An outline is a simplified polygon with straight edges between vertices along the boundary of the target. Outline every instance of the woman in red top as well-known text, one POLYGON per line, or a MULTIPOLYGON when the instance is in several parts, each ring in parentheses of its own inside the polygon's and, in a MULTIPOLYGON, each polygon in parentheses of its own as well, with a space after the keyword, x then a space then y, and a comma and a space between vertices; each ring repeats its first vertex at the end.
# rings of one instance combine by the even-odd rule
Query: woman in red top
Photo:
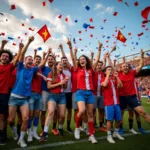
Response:
POLYGON ((62 63, 60 62, 56 62, 53 67, 52 70, 52 71, 48 76, 48 81, 47 86, 49 90, 49 98, 47 106, 48 106, 48 114, 45 121, 44 132, 42 137, 40 141, 40 142, 44 142, 46 141, 46 137, 48 133, 49 126, 51 122, 53 119, 54 113, 58 105, 59 119, 59 125, 58 129, 60 133, 61 131, 61 135, 63 134, 63 130, 62 126, 64 122, 65 113, 66 109, 66 99, 65 95, 64 90, 67 86, 68 77, 63 74, 62 71, 63 70, 62 63))
MULTIPOLYGON (((94 101, 95 103, 94 96, 94 92, 93 94, 94 89, 93 82, 94 71, 97 65, 100 55, 102 45, 100 42, 99 45, 97 57, 93 65, 93 67, 92 69, 91 63, 88 57, 84 55, 80 56, 78 62, 78 67, 75 65, 74 67, 77 71, 77 84, 76 99, 78 106, 78 112, 76 116, 76 128, 74 134, 74 135, 76 139, 80 139, 80 123, 81 117, 84 113, 86 108, 87 110, 88 121, 89 133, 90 131, 89 140, 93 143, 97 143, 97 142, 93 134, 94 134, 94 128, 93 115, 94 101)), ((73 63, 75 64, 77 63, 73 63)))

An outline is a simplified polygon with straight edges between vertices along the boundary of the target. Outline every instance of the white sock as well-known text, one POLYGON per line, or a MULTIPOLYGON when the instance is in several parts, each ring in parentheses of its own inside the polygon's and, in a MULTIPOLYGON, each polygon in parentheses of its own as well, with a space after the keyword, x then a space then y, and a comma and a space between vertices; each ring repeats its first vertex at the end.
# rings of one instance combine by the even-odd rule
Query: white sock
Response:
POLYGON ((33 126, 33 134, 37 134, 37 127, 35 126, 33 126))
POLYGON ((107 131, 107 136, 111 136, 111 131, 107 131))
POLYGON ((48 128, 48 126, 44 126, 44 132, 48 133, 49 126, 48 128))
POLYGON ((59 129, 62 129, 62 125, 60 123, 58 126, 59 129))
POLYGON ((87 129, 87 123, 84 123, 84 129, 87 129))
POLYGON ((23 131, 21 131, 19 141, 24 140, 25 132, 23 131))
POLYGON ((32 134, 31 128, 28 128, 28 135, 31 134, 32 134))

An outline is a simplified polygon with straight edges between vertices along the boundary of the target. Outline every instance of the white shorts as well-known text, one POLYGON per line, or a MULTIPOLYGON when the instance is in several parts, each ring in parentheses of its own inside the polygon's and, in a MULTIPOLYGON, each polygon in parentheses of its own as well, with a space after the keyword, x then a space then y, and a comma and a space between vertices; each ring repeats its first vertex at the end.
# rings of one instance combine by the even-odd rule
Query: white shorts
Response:
POLYGON ((50 93, 46 91, 42 91, 42 104, 41 111, 47 111, 47 105, 49 94, 50 93))

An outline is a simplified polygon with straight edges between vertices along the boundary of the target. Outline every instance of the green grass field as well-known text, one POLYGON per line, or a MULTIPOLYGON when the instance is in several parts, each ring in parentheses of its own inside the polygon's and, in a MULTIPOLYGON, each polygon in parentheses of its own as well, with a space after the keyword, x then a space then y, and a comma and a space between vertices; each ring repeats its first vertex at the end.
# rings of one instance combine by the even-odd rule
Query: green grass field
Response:
MULTIPOLYGON (((95 150, 103 148, 108 149, 114 150, 118 150, 122 149, 125 150, 129 149, 134 149, 138 150, 145 149, 149 150, 150 148, 150 133, 142 135, 134 135, 125 137, 125 140, 123 141, 115 140, 116 142, 116 144, 110 144, 105 140, 107 139, 99 139, 97 144, 94 145, 87 141, 88 137, 84 134, 86 133, 81 133, 81 139, 86 139, 82 142, 71 144, 57 145, 58 142, 62 142, 73 141, 77 142, 77 140, 75 140, 74 135, 71 135, 67 132, 65 132, 65 136, 63 137, 51 135, 53 134, 50 132, 48 139, 47 140, 45 143, 41 143, 38 141, 33 141, 32 143, 28 143, 28 147, 30 147, 25 149, 34 149, 30 146, 44 146, 40 148, 43 150, 47 150, 49 149, 54 150, 52 149, 59 150, 69 150, 67 149, 76 150, 82 150, 84 149, 89 150, 93 149, 95 150), (55 144, 55 146, 49 145, 51 144, 55 144)), ((8 137, 7 144, 4 146, 0 146, 1 149, 6 150, 19 148, 20 147, 16 144, 18 143, 12 139, 12 135, 10 129, 8 131, 8 137)), ((125 134, 128 133, 128 115, 126 111, 124 118, 124 127, 127 131, 126 130, 125 134)), ((150 114, 150 104, 148 104, 146 103, 146 99, 143 99, 142 104, 146 111, 150 114)), ((146 123, 141 117, 142 123, 142 127, 146 130, 150 130, 150 124, 146 123)), ((97 129, 96 135, 95 133, 96 138, 99 138, 107 135, 105 134, 107 133, 101 132, 97 129)), ((137 130, 137 126, 135 121, 134 124, 134 129, 137 130)), ((74 125, 73 120, 71 125, 74 130, 74 125)), ((39 129, 38 131, 40 134, 41 129, 39 125, 39 129)), ((66 126, 66 121, 64 125, 64 131, 66 126)), ((50 127, 50 131, 51 131, 51 130, 52 124, 50 127)), ((26 136, 25 139, 27 138, 26 136)), ((33 148, 36 149, 38 148, 33 148)))

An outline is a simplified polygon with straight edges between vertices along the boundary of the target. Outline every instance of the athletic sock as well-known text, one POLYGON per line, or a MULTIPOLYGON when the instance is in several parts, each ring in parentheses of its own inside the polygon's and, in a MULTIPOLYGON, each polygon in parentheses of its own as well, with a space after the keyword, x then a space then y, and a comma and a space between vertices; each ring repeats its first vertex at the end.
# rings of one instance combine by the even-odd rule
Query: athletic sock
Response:
POLYGON ((138 128, 141 128, 141 122, 139 121, 137 121, 137 124, 138 128))
POLYGON ((82 119, 77 116, 76 117, 76 128, 79 128, 80 126, 80 121, 82 119))
POLYGON ((94 122, 88 122, 88 127, 90 134, 90 136, 94 134, 94 122))
POLYGON ((23 131, 21 131, 19 141, 24 140, 25 132, 23 131))
POLYGON ((131 130, 133 127, 133 119, 128 119, 129 123, 129 129, 131 130))

